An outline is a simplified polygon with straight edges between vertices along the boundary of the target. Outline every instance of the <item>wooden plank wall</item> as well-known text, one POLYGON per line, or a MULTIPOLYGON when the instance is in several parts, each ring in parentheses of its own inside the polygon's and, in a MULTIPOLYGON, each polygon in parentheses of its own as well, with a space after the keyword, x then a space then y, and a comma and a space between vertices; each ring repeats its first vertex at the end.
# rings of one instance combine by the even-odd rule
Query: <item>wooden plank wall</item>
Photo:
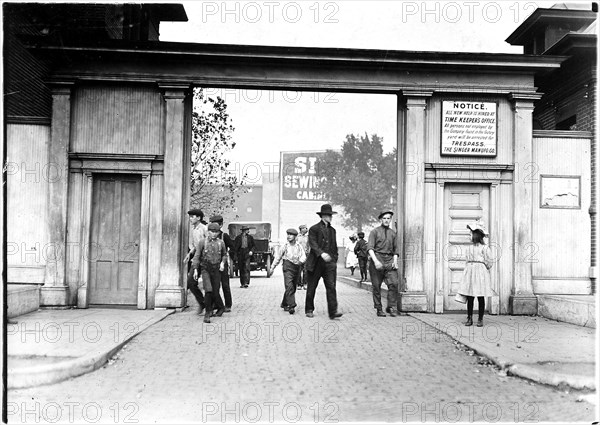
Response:
POLYGON ((162 135, 163 131, 162 99, 158 88, 139 86, 132 86, 105 85, 101 86, 81 86, 76 89, 73 98, 71 151, 79 153, 157 154, 164 155, 163 139, 162 135))
POLYGON ((6 126, 7 158, 7 248, 8 283, 44 283, 47 243, 45 223, 46 219, 46 199, 48 179, 67 178, 65 170, 48 163, 48 146, 50 135, 50 126, 40 125, 9 124, 6 126))
POLYGON ((590 139, 586 137, 570 137, 555 135, 550 132, 543 136, 540 131, 534 138, 534 167, 530 176, 533 181, 533 249, 527 253, 533 258, 533 274, 534 292, 540 293, 586 294, 591 292, 589 276, 591 241, 591 225, 589 213, 591 191, 590 186, 591 170, 590 139), (581 176, 580 188, 581 196, 581 206, 577 209, 558 209, 540 208, 540 175, 581 176))

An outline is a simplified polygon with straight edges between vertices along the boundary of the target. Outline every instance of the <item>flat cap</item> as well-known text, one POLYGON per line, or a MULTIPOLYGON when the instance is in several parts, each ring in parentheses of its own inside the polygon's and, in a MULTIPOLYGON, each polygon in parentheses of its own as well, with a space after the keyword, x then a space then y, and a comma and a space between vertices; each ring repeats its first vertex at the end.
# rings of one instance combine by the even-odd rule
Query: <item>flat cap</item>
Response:
POLYGON ((220 215, 212 215, 209 220, 211 223, 216 222, 221 222, 223 221, 223 217, 220 215))
POLYGON ((201 209, 195 208, 197 209, 190 209, 187 213, 188 215, 192 215, 199 216, 203 218, 204 216, 204 214, 201 209))
POLYGON ((299 227, 300 230, 304 228, 308 228, 307 227, 305 224, 301 224, 299 227))
POLYGON ((364 239, 365 233, 361 231, 362 232, 358 232, 358 237, 363 237, 364 239))
POLYGON ((394 215, 394 213, 395 212, 387 210, 389 211, 384 211, 379 214, 378 219, 381 219, 384 215, 389 214, 394 215))
POLYGON ((208 225, 208 230, 211 231, 216 231, 216 232, 220 231, 220 227, 217 223, 213 222, 208 225))
POLYGON ((241 229, 242 231, 245 230, 250 230, 250 227, 246 225, 242 225, 241 229))
POLYGON ((296 235, 294 236, 298 235, 298 231, 297 230, 293 228, 289 228, 289 230, 288 228, 286 232, 287 234, 296 235))

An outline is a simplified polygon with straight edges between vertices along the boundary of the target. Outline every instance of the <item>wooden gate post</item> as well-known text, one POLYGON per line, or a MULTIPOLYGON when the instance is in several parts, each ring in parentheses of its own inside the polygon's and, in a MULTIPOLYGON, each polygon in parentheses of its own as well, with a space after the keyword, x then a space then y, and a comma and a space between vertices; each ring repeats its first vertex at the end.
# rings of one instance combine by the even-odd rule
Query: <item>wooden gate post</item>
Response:
POLYGON ((173 308, 184 307, 185 297, 183 282, 183 276, 186 271, 183 263, 185 242, 184 237, 186 233, 184 227, 188 223, 185 219, 188 202, 190 171, 189 152, 191 148, 191 116, 186 118, 186 114, 191 114, 191 90, 189 85, 160 85, 164 92, 164 99, 166 104, 164 166, 162 239, 161 254, 160 282, 155 294, 155 308, 173 308))

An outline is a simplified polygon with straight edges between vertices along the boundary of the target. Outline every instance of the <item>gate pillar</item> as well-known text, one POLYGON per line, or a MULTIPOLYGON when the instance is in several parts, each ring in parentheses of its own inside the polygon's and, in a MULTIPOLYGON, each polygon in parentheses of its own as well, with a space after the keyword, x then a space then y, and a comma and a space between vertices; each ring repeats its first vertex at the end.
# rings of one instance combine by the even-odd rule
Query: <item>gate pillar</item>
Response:
POLYGON ((69 305, 69 290, 65 278, 66 269, 67 205, 69 170, 69 161, 68 156, 70 139, 71 115, 71 91, 73 86, 73 82, 61 82, 52 84, 52 107, 51 136, 48 148, 48 161, 49 173, 47 177, 48 190, 47 195, 47 225, 48 244, 44 252, 46 256, 46 268, 44 282, 40 292, 40 305, 61 307, 69 305))
POLYGON ((191 90, 189 86, 183 85, 160 85, 164 92, 163 98, 165 102, 165 139, 164 162, 163 208, 160 281, 155 293, 155 308, 175 308, 184 307, 185 297, 184 277, 187 273, 183 260, 185 252, 187 229, 186 211, 189 202, 190 168, 189 158, 191 147, 191 90))
POLYGON ((533 164, 533 122, 532 115, 534 107, 534 101, 542 97, 540 93, 512 93, 509 98, 513 103, 513 121, 514 129, 513 136, 515 169, 513 185, 513 204, 514 208, 513 217, 514 224, 513 231, 513 244, 514 284, 512 294, 509 299, 510 313, 517 315, 537 315, 537 297, 533 294, 532 277, 532 263, 527 258, 526 251, 532 243, 532 215, 534 202, 533 195, 533 184, 537 184, 538 176, 528 179, 525 175, 533 164))
POLYGON ((398 152, 403 152, 398 162, 399 170, 399 187, 403 187, 402 192, 397 198, 403 200, 399 214, 404 217, 398 221, 403 225, 399 232, 403 232, 400 271, 400 279, 405 291, 400 293, 399 302, 399 311, 428 311, 427 295, 424 289, 424 257, 423 253, 425 236, 424 228, 425 206, 425 177, 424 173, 426 136, 426 109, 428 100, 432 95, 432 91, 420 91, 404 90, 399 100, 398 111, 404 116, 398 120, 399 130, 398 145, 398 152))

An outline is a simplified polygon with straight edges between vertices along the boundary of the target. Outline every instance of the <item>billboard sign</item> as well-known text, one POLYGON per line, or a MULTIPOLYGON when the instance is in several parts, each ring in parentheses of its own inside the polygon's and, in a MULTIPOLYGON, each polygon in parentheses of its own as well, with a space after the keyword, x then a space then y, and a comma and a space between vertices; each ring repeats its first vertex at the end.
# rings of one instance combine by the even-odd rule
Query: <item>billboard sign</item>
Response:
POLYGON ((281 200, 286 201, 323 201, 324 195, 319 189, 320 183, 326 178, 319 174, 317 164, 318 159, 324 155, 326 151, 306 151, 304 152, 281 152, 281 161, 280 165, 281 175, 281 200))

